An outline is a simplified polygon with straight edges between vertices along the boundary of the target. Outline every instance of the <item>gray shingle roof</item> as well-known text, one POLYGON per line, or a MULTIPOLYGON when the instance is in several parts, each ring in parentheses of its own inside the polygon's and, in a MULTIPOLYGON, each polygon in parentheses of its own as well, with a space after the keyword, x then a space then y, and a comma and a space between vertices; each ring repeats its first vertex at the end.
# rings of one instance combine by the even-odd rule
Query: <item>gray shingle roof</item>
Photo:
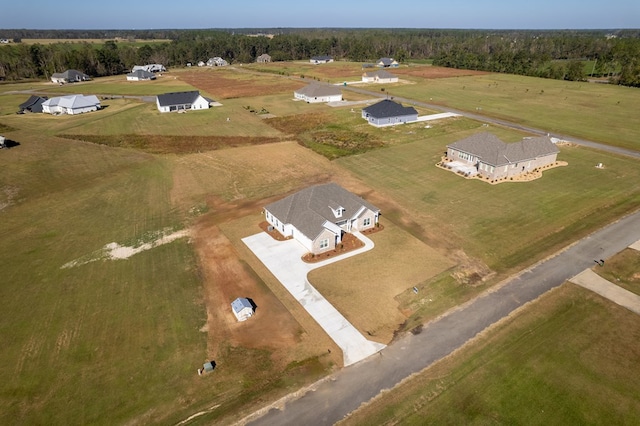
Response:
POLYGON ((193 104, 197 100, 200 95, 199 91, 189 91, 185 92, 174 92, 157 95, 158 102, 160 106, 182 105, 193 104))
POLYGON ((86 80, 90 78, 89 76, 79 71, 71 69, 69 69, 62 73, 54 73, 52 74, 52 78, 63 78, 67 80, 68 81, 77 81, 86 80))
POLYGON ((467 138, 448 145, 448 147, 479 157, 485 163, 495 166, 499 166, 524 161, 551 154, 558 153, 559 149, 552 143, 549 137, 539 137, 527 139, 518 142, 510 143, 505 143, 491 133, 483 132, 471 136, 467 138))
POLYGON ((23 103, 19 105, 21 111, 25 110, 25 109, 35 113, 38 112, 40 113, 43 112, 42 107, 42 103, 49 99, 46 97, 42 97, 34 95, 31 95, 29 99, 23 103))
POLYGON ((308 97, 319 97, 341 95, 342 93, 339 87, 331 85, 323 85, 315 83, 312 83, 294 92, 304 95, 308 97))
POLYGON ((363 207, 379 213, 379 209, 363 199, 334 183, 318 185, 309 187, 264 207, 283 223, 289 223, 294 226, 308 238, 314 240, 324 229, 323 224, 327 221, 334 223, 340 222, 354 217, 363 207), (340 218, 336 218, 333 212, 337 205, 345 209, 340 218))
POLYGON ((379 59, 378 63, 382 63, 383 65, 387 66, 391 65, 394 61, 394 59, 392 58, 385 58, 387 57, 379 59))
POLYGON ((128 74, 127 73, 127 77, 136 77, 140 79, 156 79, 155 74, 152 73, 143 69, 138 69, 128 74))
POLYGON ((332 57, 327 55, 321 55, 319 56, 315 56, 311 57, 312 60, 317 61, 327 61, 332 59, 332 57))
POLYGON ((385 79, 397 78, 396 76, 384 70, 380 70, 373 72, 365 73, 367 77, 374 77, 378 76, 378 78, 385 79))
POLYGON ((417 111, 412 107, 405 107, 400 104, 386 98, 385 100, 370 106, 363 109, 364 112, 371 116, 375 118, 384 118, 401 116, 412 115, 418 115, 417 111))

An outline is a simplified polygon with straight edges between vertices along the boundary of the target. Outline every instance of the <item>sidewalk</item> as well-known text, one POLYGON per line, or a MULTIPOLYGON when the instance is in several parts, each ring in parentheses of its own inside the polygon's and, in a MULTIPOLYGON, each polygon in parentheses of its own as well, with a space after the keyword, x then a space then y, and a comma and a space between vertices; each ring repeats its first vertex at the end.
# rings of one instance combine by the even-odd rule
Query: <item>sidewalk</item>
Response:
POLYGON ((619 305, 624 307, 635 313, 640 314, 640 296, 618 286, 601 277, 591 269, 587 269, 579 274, 569 279, 570 282, 579 285, 600 295, 619 305))

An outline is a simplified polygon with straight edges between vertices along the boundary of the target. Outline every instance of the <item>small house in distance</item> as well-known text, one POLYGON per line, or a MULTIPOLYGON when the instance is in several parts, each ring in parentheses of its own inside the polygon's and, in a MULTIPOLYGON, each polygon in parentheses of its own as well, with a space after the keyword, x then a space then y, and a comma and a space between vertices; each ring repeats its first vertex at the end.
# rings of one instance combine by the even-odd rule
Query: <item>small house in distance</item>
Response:
POLYGON ((160 72, 164 72, 166 71, 166 67, 164 65, 160 64, 148 64, 146 65, 140 65, 142 66, 137 65, 132 68, 132 72, 136 71, 141 70, 153 73, 160 72))
POLYGON ((362 77, 362 82, 369 83, 395 83, 399 81, 398 77, 384 70, 379 70, 377 71, 364 73, 362 77))
POLYGON ((85 81, 91 80, 90 76, 87 75, 81 72, 76 70, 71 69, 61 73, 53 73, 51 76, 51 82, 61 84, 69 83, 85 81))
POLYGON ((298 90, 294 91, 294 95, 295 99, 303 100, 308 103, 321 103, 342 101, 342 90, 337 86, 313 83, 298 90))
POLYGON ((310 63, 315 64, 320 64, 333 62, 335 60, 330 56, 324 55, 322 56, 315 56, 310 58, 310 63))
POLYGON ((126 75, 127 81, 144 81, 155 80, 156 78, 155 74, 151 72, 142 69, 138 69, 126 75))
POLYGON ((188 91, 186 92, 174 92, 157 95, 157 107, 160 112, 168 112, 190 110, 195 110, 208 109, 212 100, 206 98, 200 95, 199 91, 188 91))
POLYGON ((209 58, 207 62, 206 61, 206 65, 211 67, 218 66, 227 66, 228 62, 220 57, 212 57, 214 58, 209 58))
POLYGON ((386 99, 363 109, 362 112, 362 117, 369 122, 369 124, 376 126, 387 126, 407 123, 417 121, 418 117, 418 112, 412 107, 405 107, 400 104, 389 99, 386 99))
POLYGON ((245 321, 254 315, 254 309, 252 303, 246 298, 236 298, 231 304, 232 310, 236 318, 240 322, 245 321))
POLYGON ((399 63, 395 60, 392 58, 382 58, 377 61, 376 65, 379 67, 385 67, 383 68, 392 67, 398 67, 399 63))
POLYGON ((256 62, 259 63, 270 63, 272 60, 271 56, 265 53, 257 57, 256 62))

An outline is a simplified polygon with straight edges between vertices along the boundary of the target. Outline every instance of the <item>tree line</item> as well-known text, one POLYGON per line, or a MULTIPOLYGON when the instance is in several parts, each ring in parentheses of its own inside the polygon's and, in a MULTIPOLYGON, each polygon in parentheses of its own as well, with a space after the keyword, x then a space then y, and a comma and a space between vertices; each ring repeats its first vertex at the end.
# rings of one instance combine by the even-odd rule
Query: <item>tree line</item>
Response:
POLYGON ((337 60, 372 62, 382 57, 392 57, 400 62, 431 59, 434 65, 571 80, 581 80, 587 77, 581 61, 593 60, 592 74, 611 77, 615 83, 640 87, 640 30, 535 31, 531 30, 343 29, 267 29, 216 30, 147 30, 69 31, 1 30, 0 38, 9 38, 18 42, 0 46, 0 78, 11 80, 47 78, 54 72, 77 69, 93 76, 117 75, 131 69, 136 64, 161 63, 168 67, 184 65, 219 56, 232 64, 254 62, 259 55, 267 52, 274 61, 303 60, 315 55, 331 55, 337 60), (27 45, 19 42, 23 38, 59 38, 76 39, 113 37, 100 45, 83 42, 27 45), (170 40, 139 45, 117 41, 138 39, 170 40))

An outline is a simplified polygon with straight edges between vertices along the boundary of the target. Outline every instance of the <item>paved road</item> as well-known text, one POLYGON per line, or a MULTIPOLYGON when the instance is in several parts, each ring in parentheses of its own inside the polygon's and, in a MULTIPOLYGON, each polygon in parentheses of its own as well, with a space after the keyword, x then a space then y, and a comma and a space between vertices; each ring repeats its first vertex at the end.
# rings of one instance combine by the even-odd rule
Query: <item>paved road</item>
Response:
POLYGON ((594 264, 595 259, 606 259, 640 239, 640 211, 600 230, 522 273, 494 291, 483 294, 469 303, 450 312, 439 319, 427 324, 419 335, 408 334, 376 355, 366 360, 335 373, 331 378, 318 384, 315 390, 298 399, 286 403, 283 410, 273 409, 249 424, 256 425, 329 425, 333 424, 384 389, 390 389, 406 377, 421 370, 451 353, 486 328, 508 315, 514 310, 533 300, 594 264))

